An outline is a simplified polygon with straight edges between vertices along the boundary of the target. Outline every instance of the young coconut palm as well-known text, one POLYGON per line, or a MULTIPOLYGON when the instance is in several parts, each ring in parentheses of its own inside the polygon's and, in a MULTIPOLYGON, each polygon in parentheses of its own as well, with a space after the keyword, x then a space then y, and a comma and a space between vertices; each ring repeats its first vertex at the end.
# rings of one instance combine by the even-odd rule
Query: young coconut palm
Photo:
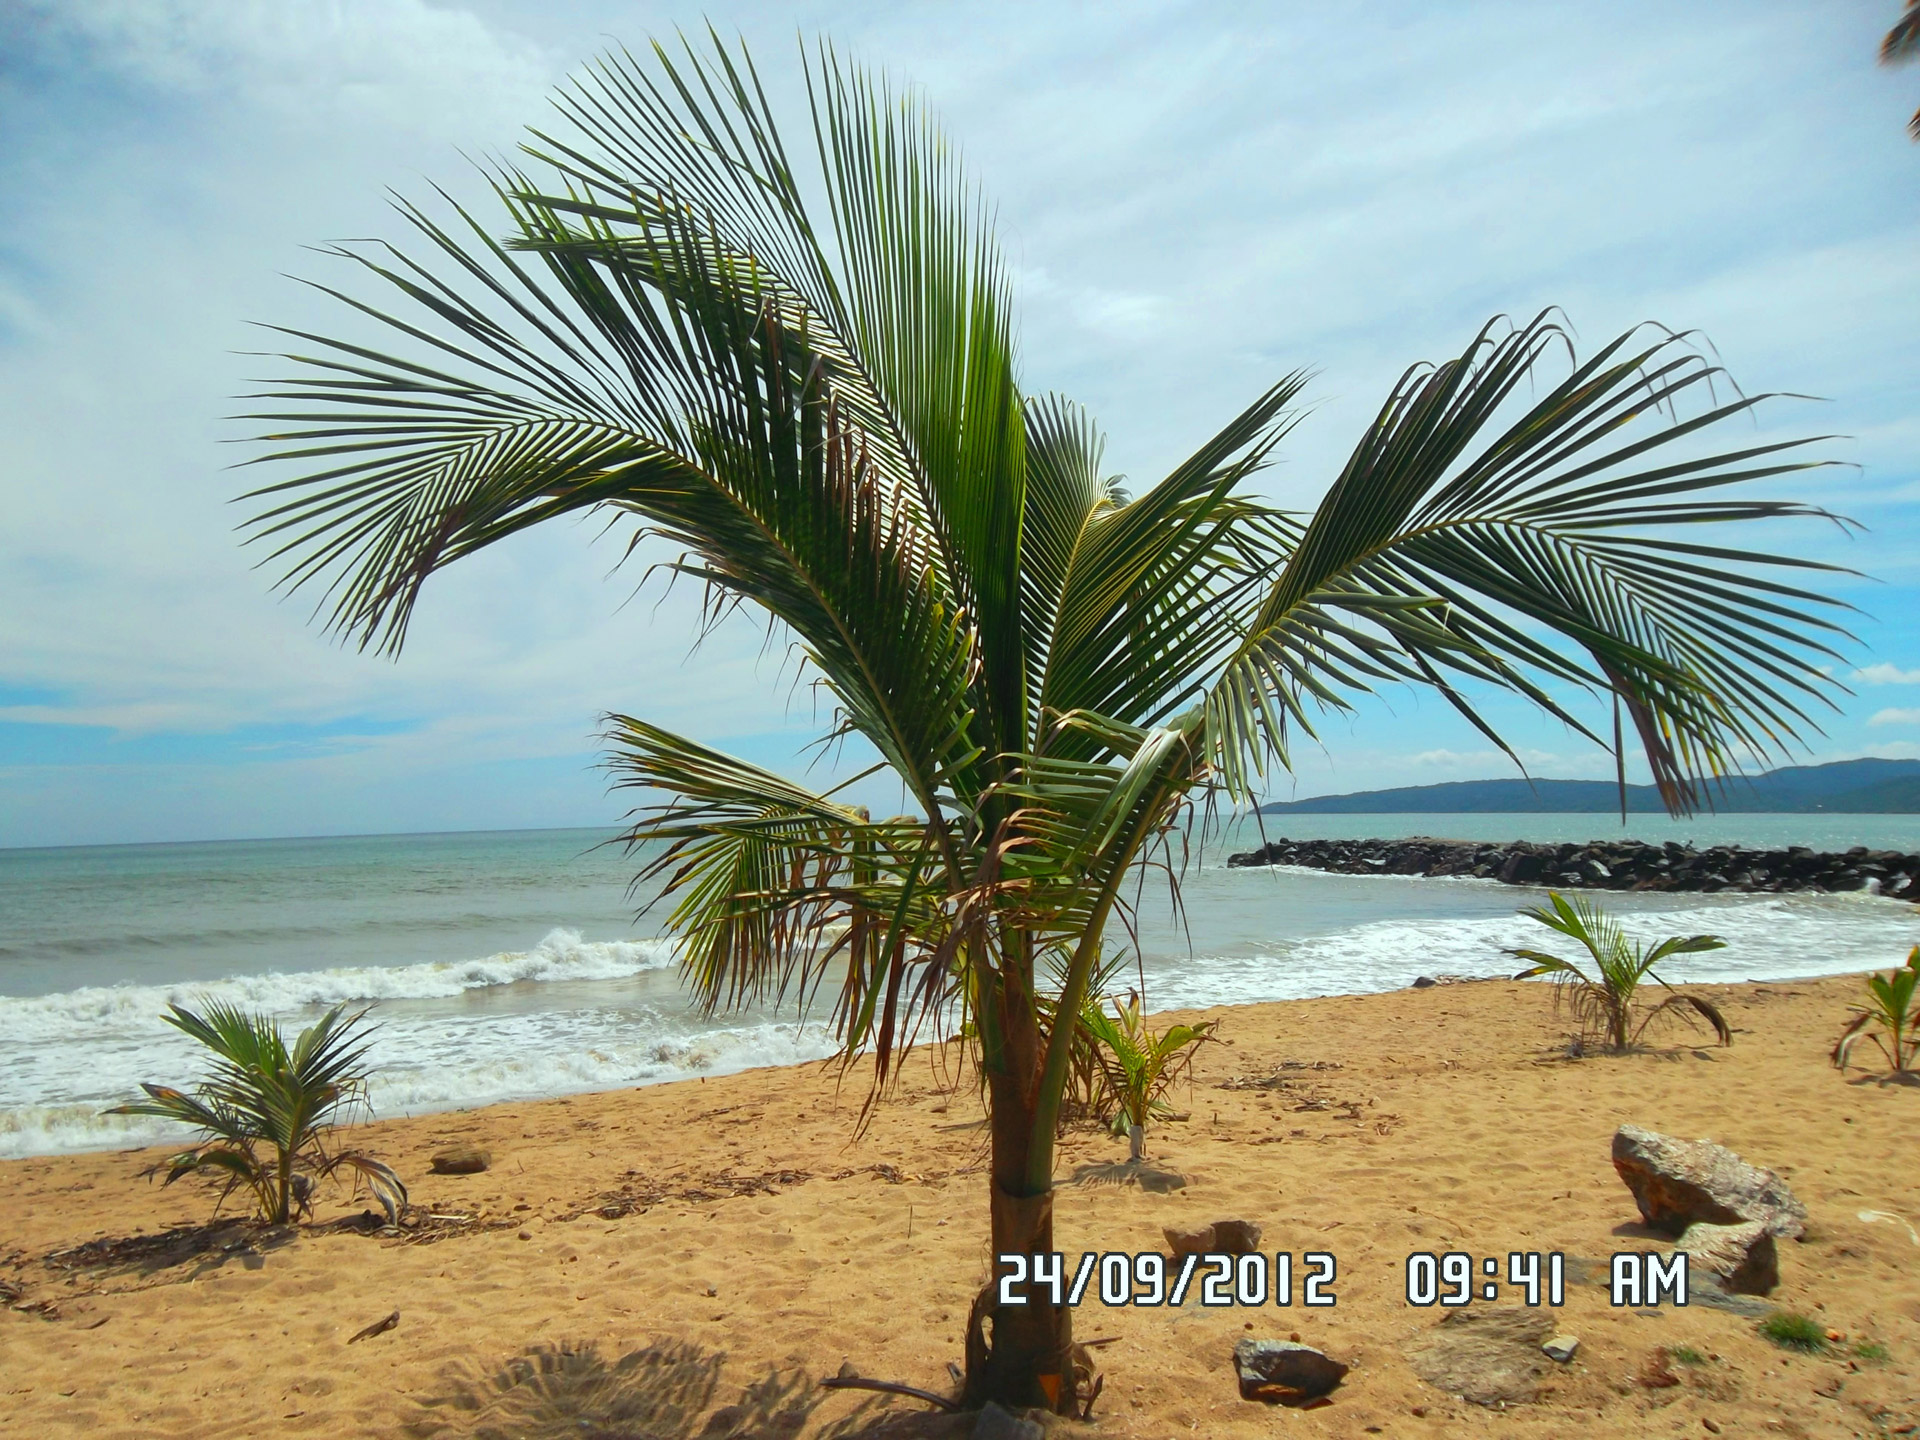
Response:
POLYGON ((1920 946, 1915 946, 1903 966, 1883 976, 1875 974, 1867 977, 1868 1004, 1854 1007, 1854 1018, 1832 1051, 1832 1063, 1845 1072, 1854 1046, 1864 1033, 1881 1052, 1895 1078, 1905 1078, 1916 1073, 1916 1061, 1920 1059, 1920 1004, 1916 1004, 1916 990, 1920 988, 1920 946), (1877 1026, 1882 1033, 1870 1033, 1871 1026, 1877 1026))
POLYGON ((1567 897, 1549 890, 1549 906, 1524 908, 1521 913, 1581 943, 1591 962, 1591 973, 1578 962, 1523 947, 1505 952, 1534 963, 1515 979, 1553 975, 1561 997, 1570 998, 1583 1037, 1594 1033, 1603 1036, 1612 1053, 1625 1054, 1657 1015, 1688 1010, 1710 1023, 1722 1045, 1731 1045, 1731 1032, 1719 1010, 1703 998, 1675 991, 1648 1010, 1635 1027, 1632 1023, 1638 990, 1649 979, 1672 991, 1670 984, 1654 972, 1656 965, 1674 956, 1722 949, 1726 943, 1718 936, 1669 937, 1651 948, 1627 939, 1616 919, 1582 896, 1567 897))
POLYGON ((364 1044, 359 1044, 366 1010, 344 1018, 345 1005, 337 1005, 300 1034, 289 1051, 276 1021, 223 1004, 213 1004, 201 1015, 175 1004, 165 1020, 206 1046, 216 1058, 211 1073, 190 1094, 167 1086, 142 1083, 150 1099, 114 1108, 105 1113, 161 1117, 201 1128, 205 1138, 166 1161, 166 1184, 201 1170, 217 1171, 227 1178, 221 1201, 240 1187, 251 1193, 260 1219, 284 1225, 308 1205, 312 1182, 347 1169, 364 1181, 393 1224, 407 1203, 407 1188, 387 1165, 357 1151, 327 1152, 326 1134, 343 1108, 365 1100, 364 1044))
POLYGON ((1129 1136, 1131 1161, 1142 1161, 1145 1131, 1150 1115, 1168 1111, 1163 1094, 1191 1065, 1195 1047, 1209 1038, 1216 1022, 1204 1021, 1196 1025, 1175 1024, 1158 1037, 1147 1027, 1137 993, 1125 1001, 1113 1000, 1115 1014, 1110 1017, 1096 1001, 1082 1011, 1082 1027, 1095 1043, 1094 1055, 1103 1075, 1105 1090, 1116 1106, 1114 1133, 1129 1136))
MULTIPOLYGON (((671 897, 687 981, 710 1008, 828 989, 846 1054, 871 1054, 877 1091, 928 1017, 965 1022, 990 1108, 989 1208, 994 1253, 1052 1251, 1056 1127, 1082 1009, 1108 924, 1194 797, 1250 800, 1324 711, 1387 681, 1428 685, 1495 740, 1467 682, 1516 692, 1605 745, 1575 710, 1598 694, 1630 717, 1667 805, 1685 811, 1744 756, 1778 754, 1811 725, 1838 630, 1816 595, 1778 578, 1796 564, 1699 534, 1710 523, 1825 515, 1797 501, 1724 497, 1723 488, 1822 464, 1745 428, 1725 451, 1701 444, 1762 398, 1716 393, 1715 372, 1680 336, 1635 330, 1580 360, 1554 320, 1489 324, 1455 357, 1406 371, 1311 515, 1275 509, 1251 485, 1297 418, 1298 371, 1267 389, 1167 476, 1128 495, 1102 464, 1102 433, 1076 404, 1027 390, 1016 375, 1011 279, 981 195, 920 103, 822 51, 806 65, 812 135, 790 154, 748 56, 718 42, 604 58, 557 98, 561 124, 493 175, 493 218, 456 208, 448 225, 403 202, 416 250, 367 243, 332 252, 385 302, 352 296, 354 339, 294 332, 293 374, 263 392, 269 456, 297 472, 256 492, 255 526, 291 585, 323 588, 331 626, 365 645, 397 652, 425 582, 438 569, 543 521, 593 511, 680 550, 670 568, 705 585, 714 611, 748 606, 780 626, 838 707, 832 737, 860 736, 914 812, 887 818, 631 716, 610 717, 613 773, 648 798, 628 834, 671 897)), ((1004 1306, 987 1285, 967 1324, 965 1401, 1080 1408, 1069 1312, 1036 1287, 1004 1306)))

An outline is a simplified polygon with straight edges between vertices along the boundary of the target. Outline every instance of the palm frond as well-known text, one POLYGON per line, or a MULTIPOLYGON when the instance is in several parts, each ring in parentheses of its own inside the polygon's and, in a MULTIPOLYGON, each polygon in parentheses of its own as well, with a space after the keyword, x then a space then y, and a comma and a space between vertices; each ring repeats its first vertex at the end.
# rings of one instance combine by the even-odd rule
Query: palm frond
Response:
POLYGON ((1484 329, 1457 359, 1405 375, 1304 531, 1208 700, 1216 765, 1226 786, 1245 795, 1269 754, 1282 754, 1303 698, 1322 700, 1327 675, 1349 689, 1364 672, 1358 660, 1426 680, 1490 738, 1500 739, 1457 682, 1479 680, 1517 691, 1604 744, 1548 687, 1563 684, 1617 695, 1628 711, 1668 808, 1682 813, 1708 801, 1707 782, 1736 772, 1743 758, 1785 755, 1812 730, 1835 685, 1821 668, 1848 634, 1826 614, 1837 602, 1774 577, 1779 571, 1834 569, 1782 555, 1685 541, 1683 529, 1728 521, 1837 517, 1800 501, 1704 498, 1705 492, 1829 464, 1796 455, 1811 438, 1702 454, 1684 444, 1773 397, 1711 398, 1721 374, 1674 335, 1617 337, 1501 427, 1500 420, 1552 350, 1572 343, 1546 314, 1523 327, 1484 329), (1346 614, 1356 625, 1339 646, 1326 644, 1327 617, 1346 614), (1353 638, 1362 627, 1373 634, 1372 649, 1353 638), (1683 417, 1696 395, 1708 403, 1683 417))
POLYGON ((681 967, 697 1000, 710 1010, 796 996, 803 1011, 837 962, 843 972, 832 1015, 849 1055, 873 1049, 883 1082, 902 1039, 956 998, 944 944, 953 927, 950 881, 936 836, 926 822, 908 818, 873 821, 859 808, 840 805, 765 770, 630 717, 614 716, 609 734, 616 788, 638 788, 669 797, 639 809, 621 839, 630 847, 652 847, 640 877, 663 879, 661 898, 674 904, 668 927, 681 937, 681 967))
POLYGON ((1655 1018, 1670 1009, 1687 1009, 1706 1021, 1714 1031, 1721 1046, 1732 1045, 1732 1031, 1722 1012, 1714 1005, 1703 997, 1685 993, 1677 993, 1650 1008, 1635 1034, 1642 1033, 1655 1018))
POLYGON ((331 1176, 342 1170, 351 1170, 357 1179, 367 1184, 369 1192, 385 1213, 389 1225, 398 1225, 408 1203, 408 1189, 398 1174, 385 1163, 358 1151, 344 1151, 331 1156, 320 1167, 321 1175, 331 1176))
POLYGON ((1879 53, 1881 64, 1892 64, 1911 59, 1920 54, 1920 0, 1907 0, 1906 11, 1890 29, 1883 39, 1879 53))
MULTIPOLYGON (((1165 724, 1198 702, 1208 681, 1237 645, 1294 533, 1284 518, 1239 494, 1298 418, 1290 409, 1308 378, 1296 371, 1255 401, 1166 478, 1130 502, 1101 496, 1080 521, 1070 549, 1061 549, 1052 572, 1030 567, 1034 581, 1057 587, 1039 682, 1040 726, 1053 727, 1058 716, 1083 710, 1142 728, 1165 724)), ((1100 752, 1090 731, 1057 728, 1038 737, 1035 748, 1094 759, 1100 752)))

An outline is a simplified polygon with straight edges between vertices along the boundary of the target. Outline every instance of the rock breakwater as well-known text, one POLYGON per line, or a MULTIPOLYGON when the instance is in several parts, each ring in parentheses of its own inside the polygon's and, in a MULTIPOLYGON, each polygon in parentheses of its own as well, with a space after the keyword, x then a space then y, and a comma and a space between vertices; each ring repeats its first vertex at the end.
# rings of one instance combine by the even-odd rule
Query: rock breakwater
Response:
POLYGON ((1920 902, 1920 855, 1856 847, 1843 853, 1823 853, 1804 846, 1762 850, 1735 846, 1694 847, 1673 842, 1650 844, 1632 840, 1545 844, 1520 841, 1502 845, 1414 836, 1403 840, 1275 840, 1255 851, 1230 855, 1228 866, 1295 865, 1338 873, 1470 877, 1554 888, 1701 892, 1874 891, 1890 897, 1920 902))

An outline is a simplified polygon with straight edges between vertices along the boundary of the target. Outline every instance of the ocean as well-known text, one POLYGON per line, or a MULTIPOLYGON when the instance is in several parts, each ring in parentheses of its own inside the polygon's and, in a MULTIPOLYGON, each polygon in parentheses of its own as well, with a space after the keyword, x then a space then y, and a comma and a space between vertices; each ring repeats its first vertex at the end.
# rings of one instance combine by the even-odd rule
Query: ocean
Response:
MULTIPOLYGON (((629 891, 635 862, 593 830, 278 840, 0 851, 0 1157, 124 1147, 184 1137, 168 1122, 101 1115, 105 1107, 139 1097, 140 1081, 185 1084, 199 1072, 196 1045, 160 1021, 166 1005, 218 999, 270 1012, 297 1029, 338 1001, 375 1005, 372 1105, 383 1116, 653 1083, 823 1057, 833 1048, 819 1017, 757 1012, 707 1018, 691 1008, 679 984, 662 906, 636 918, 650 894, 629 891)), ((1421 974, 1496 975, 1514 970, 1502 948, 1554 938, 1515 912, 1545 893, 1481 880, 1331 875, 1295 869, 1227 869, 1227 854, 1259 844, 1259 822, 1243 817, 1186 850, 1180 907, 1151 876, 1138 895, 1138 955, 1125 983, 1144 984, 1149 1009, 1200 1007, 1401 988, 1421 974)), ((1920 940, 1920 908, 1868 895, 1626 895, 1607 896, 1637 934, 1717 932, 1727 948, 1674 961, 1664 972, 1678 982, 1784 978, 1893 966, 1920 940)), ((1920 850, 1920 816, 1741 815, 1679 822, 1635 815, 1625 831, 1603 815, 1269 816, 1265 833, 1303 838, 1438 836, 1491 841, 1621 839, 1920 850)))

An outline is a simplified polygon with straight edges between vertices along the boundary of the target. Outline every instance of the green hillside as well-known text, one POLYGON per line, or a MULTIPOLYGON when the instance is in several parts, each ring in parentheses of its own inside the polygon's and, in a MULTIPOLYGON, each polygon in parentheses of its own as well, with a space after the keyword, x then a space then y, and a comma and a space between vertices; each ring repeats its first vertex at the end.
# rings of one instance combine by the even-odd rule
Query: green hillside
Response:
MULTIPOLYGON (((1920 813, 1920 760, 1866 758, 1812 766, 1788 767, 1728 782, 1710 795, 1710 807, 1718 813, 1920 813)), ((1263 814, 1420 813, 1618 813, 1619 787, 1608 781, 1509 778, 1393 788, 1262 805, 1263 814)), ((1627 786, 1628 813, 1661 813, 1664 808, 1653 785, 1627 786)))

